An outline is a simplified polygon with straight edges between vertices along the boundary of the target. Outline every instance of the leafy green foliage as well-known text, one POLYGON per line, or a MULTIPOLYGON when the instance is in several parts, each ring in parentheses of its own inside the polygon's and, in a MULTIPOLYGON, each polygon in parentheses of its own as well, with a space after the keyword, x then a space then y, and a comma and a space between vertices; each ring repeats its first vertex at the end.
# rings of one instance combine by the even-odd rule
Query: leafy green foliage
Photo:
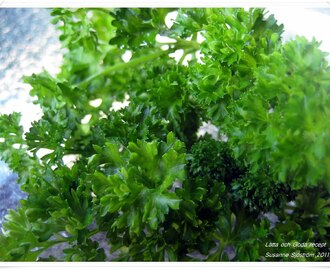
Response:
POLYGON ((99 248, 99 244, 95 241, 88 239, 85 243, 79 246, 73 246, 72 248, 64 249, 63 252, 65 255, 65 260, 68 261, 101 261, 105 260, 106 257, 103 249, 99 248))
POLYGON ((165 18, 167 14, 171 11, 171 9, 157 8, 159 9, 142 8, 137 9, 117 9, 110 13, 114 18, 112 25, 116 27, 116 36, 110 40, 110 44, 115 44, 126 49, 130 49, 137 50, 145 46, 150 47, 154 47, 156 44, 156 35, 158 34, 162 35, 166 33, 167 29, 165 22, 165 18))
POLYGON ((128 107, 119 110, 110 112, 105 117, 101 119, 95 124, 90 126, 93 131, 91 138, 91 142, 88 142, 89 145, 96 144, 102 145, 107 141, 111 141, 119 143, 124 146, 126 146, 137 138, 145 140, 161 139, 165 140, 167 135, 169 132, 168 124, 166 120, 162 118, 156 107, 152 106, 148 106, 144 104, 134 103, 128 107), (145 125, 141 125, 141 123, 145 123, 145 125))
POLYGON ((104 148, 95 147, 97 154, 93 158, 92 162, 102 156, 102 162, 117 167, 118 173, 107 176, 103 172, 97 171, 93 174, 93 191, 96 197, 100 200, 101 214, 122 212, 116 219, 112 226, 119 229, 129 227, 130 233, 140 234, 146 228, 150 230, 155 230, 160 222, 164 221, 166 215, 170 209, 177 210, 179 207, 180 200, 175 193, 170 191, 175 181, 182 181, 185 175, 184 168, 185 162, 185 158, 183 146, 181 142, 175 140, 173 133, 169 133, 166 143, 160 143, 154 142, 146 143, 142 141, 132 142, 128 145, 127 150, 129 154, 126 161, 121 156, 125 156, 125 150, 122 154, 114 144, 106 144, 104 148))
POLYGON ((207 138, 201 140, 194 144, 191 150, 191 154, 192 156, 189 168, 190 174, 194 177, 202 177, 207 179, 211 182, 223 182, 228 184, 234 179, 241 175, 244 171, 243 166, 238 161, 234 159, 230 149, 228 147, 227 143, 215 140, 209 137, 205 137, 207 138))
MULTIPOLYGON (((287 253, 291 255, 288 257, 272 257, 271 260, 274 261, 292 261, 292 254, 306 253, 317 254, 317 249, 311 246, 303 247, 303 244, 300 246, 296 243, 312 243, 315 241, 313 236, 313 232, 311 228, 304 230, 297 223, 288 220, 284 223, 279 223, 271 232, 266 239, 270 242, 269 243, 290 243, 290 246, 282 246, 279 244, 279 246, 276 250, 276 253, 282 254, 287 253)), ((319 260, 315 254, 315 258, 302 256, 294 257, 295 261, 311 261, 319 260)), ((273 249, 265 248, 266 244, 261 245, 262 254, 274 253, 273 249)))
POLYGON ((255 83, 254 72, 256 68, 264 63, 263 56, 269 54, 280 45, 280 36, 283 30, 283 26, 278 26, 273 16, 264 19, 264 13, 261 9, 256 9, 246 12, 242 9, 208 9, 205 11, 207 15, 203 28, 205 40, 201 45, 201 51, 204 55, 202 64, 197 64, 192 68, 193 88, 193 92, 197 99, 207 110, 210 117, 216 121, 229 123, 233 120, 231 114, 230 110, 238 99, 244 93, 255 83))
POLYGON ((288 202, 292 201, 295 197, 295 193, 291 191, 290 187, 282 183, 277 183, 272 180, 267 174, 259 172, 259 174, 255 175, 251 175, 247 174, 235 180, 231 185, 233 197, 236 200, 243 202, 243 205, 249 209, 252 212, 260 213, 261 212, 268 212, 275 211, 279 209, 285 208, 288 202))
MULTIPOLYGON (((119 261, 256 261, 275 260, 288 261, 329 260, 321 257, 269 257, 267 243, 325 242, 327 246, 293 250, 297 252, 329 252, 330 205, 329 196, 330 159, 329 134, 330 105, 329 96, 330 69, 318 42, 300 37, 282 44, 281 37, 283 26, 261 9, 124 9, 58 9, 52 9, 53 23, 58 27, 64 51, 61 72, 53 78, 47 71, 23 78, 32 88, 30 93, 42 109, 44 115, 25 133, 20 125, 20 114, 0 115, 0 156, 18 176, 18 180, 27 195, 16 211, 10 211, 5 220, 0 238, 0 261, 104 261, 108 252, 116 254, 119 261), (229 139, 225 142, 213 139, 208 135, 200 138, 196 135, 203 121, 213 123, 220 131, 218 137, 229 139), (62 259, 52 256, 44 258, 43 252, 65 242, 62 259), (93 236, 100 233, 104 234, 111 250, 104 250, 93 236), (178 13, 170 28, 167 23, 168 14, 178 13), (266 212, 273 214, 278 220, 266 220, 266 212), (182 52, 181 59, 174 59, 173 53, 182 52)), ((289 246, 279 246, 275 252, 293 252, 289 246)))
MULTIPOLYGON (((112 19, 109 15, 109 11, 105 9, 91 9, 89 10, 80 8, 76 9, 68 9, 54 8, 51 13, 53 17, 52 23, 57 25, 60 32, 60 38, 63 48, 67 49, 64 55, 64 63, 59 77, 67 80, 72 84, 77 83, 87 78, 97 72, 101 69, 100 62, 104 61, 113 64, 120 60, 120 52, 113 55, 112 60, 108 55, 111 48, 108 43, 109 39, 113 37, 113 28, 111 25, 112 19)), ((100 87, 104 87, 107 78, 101 77, 96 79, 90 89, 90 93, 95 91, 100 87)))
POLYGON ((23 138, 23 128, 19 124, 21 117, 19 113, 14 113, 10 115, 0 115, 0 135, 1 141, 0 143, 1 159, 9 164, 10 169, 20 174, 17 182, 22 183, 26 181, 29 175, 29 171, 25 169, 31 167, 33 162, 30 160, 28 155, 26 151, 26 144, 23 138))
POLYGON ((213 261, 225 261, 229 260, 228 252, 226 252, 225 247, 235 247, 235 260, 240 261, 255 261, 260 259, 259 247, 263 245, 260 239, 264 239, 269 231, 269 225, 266 220, 262 220, 259 224, 255 224, 252 222, 253 216, 248 216, 241 210, 236 210, 237 214, 233 213, 221 216, 217 222, 219 230, 214 233, 214 237, 220 242, 217 250, 207 259, 213 261))
MULTIPOLYGON (((330 212, 330 202, 328 194, 323 187, 318 187, 316 188, 307 188, 301 191, 297 197, 295 201, 295 205, 291 207, 292 213, 290 217, 293 220, 298 224, 305 230, 312 230, 315 238, 320 242, 324 242, 329 243, 330 212), (314 196, 310 196, 311 193, 314 196)), ((284 218, 288 218, 287 216, 281 217, 284 218)))
POLYGON ((9 214, 6 218, 6 223, 4 223, 4 233, 0 238, 3 245, 1 245, 1 254, 2 258, 7 258, 7 260, 16 261, 34 261, 43 250, 56 243, 56 241, 51 241, 45 242, 51 235, 58 225, 54 224, 41 224, 38 222, 31 222, 28 217, 28 210, 20 208, 17 212, 11 210, 9 214))
POLYGON ((262 160, 272 165, 270 169, 275 179, 284 182, 290 183, 293 188, 298 189, 305 185, 312 186, 323 183, 327 188, 329 181, 327 160, 325 157, 328 150, 325 141, 327 137, 328 113, 328 105, 329 100, 327 92, 328 84, 329 69, 323 53, 318 50, 316 42, 308 43, 306 39, 300 38, 285 44, 280 52, 273 53, 269 56, 267 65, 257 70, 257 84, 238 102, 237 118, 234 120, 245 124, 246 133, 242 134, 236 127, 232 129, 233 143, 238 142, 236 149, 238 156, 245 152, 253 163, 254 170, 258 170, 258 165, 265 166, 262 160), (313 77, 305 83, 306 74, 313 77), (259 137, 253 137, 257 130, 259 137), (269 78, 273 78, 271 84, 269 78), (267 83, 267 91, 264 90, 267 83), (264 154, 267 158, 261 158, 264 154))

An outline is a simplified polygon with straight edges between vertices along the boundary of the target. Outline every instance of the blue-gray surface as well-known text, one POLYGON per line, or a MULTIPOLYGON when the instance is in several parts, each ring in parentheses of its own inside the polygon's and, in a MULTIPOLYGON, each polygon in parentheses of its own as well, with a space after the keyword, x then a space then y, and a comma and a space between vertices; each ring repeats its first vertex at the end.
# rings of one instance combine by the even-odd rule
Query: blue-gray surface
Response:
MULTIPOLYGON (((0 113, 9 113, 13 111, 22 111, 25 103, 30 103, 28 92, 21 80, 22 76, 41 71, 46 59, 54 61, 54 54, 60 54, 58 43, 58 38, 54 27, 50 23, 50 18, 49 10, 45 9, 10 9, 0 8, 0 113)), ((8 210, 16 207, 24 194, 16 183, 17 176, 11 172, 4 163, 0 160, 0 228, 2 225, 3 219, 8 210)), ((56 66, 56 63, 46 63, 51 65, 56 66)), ((31 109, 27 113, 34 113, 31 109)))
POLYGON ((1 200, 0 209, 0 227, 2 227, 3 219, 9 208, 10 209, 15 209, 18 204, 20 199, 24 197, 25 195, 20 189, 16 182, 17 176, 10 171, 6 164, 1 161, 0 162, 0 202, 1 200))
MULTIPOLYGON (((45 64, 45 56, 47 59, 55 54, 60 52, 52 50, 54 45, 58 43, 58 38, 56 34, 54 26, 50 24, 51 17, 48 9, 10 9, 0 8, 0 80, 1 84, 0 93, 1 97, 0 102, 1 109, 14 99, 16 100, 22 98, 22 88, 21 76, 40 71, 45 64)), ((49 65, 55 65, 53 62, 49 65)))

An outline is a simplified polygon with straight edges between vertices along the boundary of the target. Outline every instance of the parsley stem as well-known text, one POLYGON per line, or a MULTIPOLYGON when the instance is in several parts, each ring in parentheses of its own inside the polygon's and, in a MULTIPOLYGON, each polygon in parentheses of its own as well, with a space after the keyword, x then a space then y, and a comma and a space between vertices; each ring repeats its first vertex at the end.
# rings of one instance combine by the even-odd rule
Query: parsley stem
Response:
POLYGON ((103 75, 108 74, 112 72, 129 68, 132 68, 144 63, 155 59, 163 55, 164 54, 168 54, 168 51, 157 51, 157 52, 134 59, 128 62, 116 64, 117 65, 110 66, 93 75, 82 81, 74 85, 74 87, 83 87, 87 86, 87 84, 96 78, 103 75))
MULTIPOLYGON (((152 60, 156 59, 161 56, 169 53, 168 50, 164 50, 166 51, 158 51, 154 53, 147 55, 142 56, 138 58, 132 60, 128 62, 122 63, 107 67, 84 80, 74 85, 74 87, 86 87, 90 82, 96 78, 109 73, 120 70, 128 68, 132 68, 144 63, 148 62, 152 60)), ((200 45, 198 42, 194 41, 190 41, 182 39, 177 38, 175 43, 170 43, 174 45, 176 49, 182 49, 190 51, 195 51, 199 49, 200 45)))
POLYGON ((200 49, 200 43, 199 43, 196 41, 192 40, 188 40, 177 38, 174 39, 178 42, 174 43, 178 49, 190 49, 195 50, 195 51, 200 49))
POLYGON ((173 48, 178 49, 191 49, 195 50, 195 51, 200 49, 200 43, 194 40, 188 40, 177 38, 173 38, 176 40, 172 42, 158 42, 158 44, 163 45, 172 45, 176 46, 173 48))

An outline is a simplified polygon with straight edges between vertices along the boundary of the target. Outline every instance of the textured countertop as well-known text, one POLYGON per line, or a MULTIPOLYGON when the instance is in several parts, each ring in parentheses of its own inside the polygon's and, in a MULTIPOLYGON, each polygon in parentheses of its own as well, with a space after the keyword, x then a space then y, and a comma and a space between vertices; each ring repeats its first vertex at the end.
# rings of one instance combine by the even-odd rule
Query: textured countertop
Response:
MULTIPOLYGON (((29 95, 29 86, 22 83, 21 76, 41 72, 43 67, 53 75, 57 72, 62 60, 60 46, 58 39, 58 34, 54 26, 50 24, 50 18, 49 10, 45 9, 10 9, 0 8, 0 114, 17 111, 22 113, 22 123, 26 131, 29 128, 31 121, 39 119, 41 111, 39 107, 33 104, 29 95)), ((8 209, 15 208, 24 194, 16 183, 17 176, 11 173, 7 166, 0 160, 0 228, 5 214, 6 214, 8 209)))

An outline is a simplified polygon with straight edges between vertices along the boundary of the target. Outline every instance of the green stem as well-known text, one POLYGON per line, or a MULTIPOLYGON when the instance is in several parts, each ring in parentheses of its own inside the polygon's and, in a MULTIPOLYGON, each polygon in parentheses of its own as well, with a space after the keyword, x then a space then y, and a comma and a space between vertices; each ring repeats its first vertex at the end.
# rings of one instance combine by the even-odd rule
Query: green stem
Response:
MULTIPOLYGON (((74 87, 78 87, 82 88, 87 86, 91 81, 103 75, 111 73, 117 71, 138 66, 142 64, 156 59, 165 54, 167 54, 170 52, 167 50, 163 51, 158 51, 154 53, 147 55, 142 56, 125 63, 121 63, 111 66, 108 67, 100 71, 80 82, 74 85, 74 87)), ((170 44, 175 46, 175 47, 171 49, 184 49, 186 54, 186 55, 190 53, 200 49, 200 45, 198 42, 194 41, 190 41, 182 39, 177 38, 175 43, 170 43, 170 44)))
POLYGON ((142 56, 125 63, 121 63, 111 66, 108 67, 80 82, 74 85, 74 87, 84 87, 93 80, 103 75, 111 73, 117 71, 138 66, 139 65, 150 61, 156 59, 164 54, 168 54, 168 51, 159 51, 152 54, 142 56))
POLYGON ((95 229, 91 231, 88 233, 88 238, 89 238, 94 235, 100 232, 100 230, 99 229, 95 229))
POLYGON ((192 40, 188 40, 177 38, 175 39, 177 42, 173 44, 175 44, 177 49, 190 49, 195 51, 200 49, 200 43, 199 43, 196 41, 192 40))
MULTIPOLYGON (((170 45, 168 46, 174 45, 174 47, 176 50, 181 49, 188 49, 199 50, 200 48, 200 43, 199 43, 195 40, 187 40, 179 38, 173 38, 176 40, 172 42, 158 42, 159 45, 170 45)), ((194 36, 193 37, 194 39, 194 36)))
POLYGON ((180 59, 179 58, 178 64, 181 65, 182 65, 183 61, 187 55, 188 54, 184 52, 180 59))

